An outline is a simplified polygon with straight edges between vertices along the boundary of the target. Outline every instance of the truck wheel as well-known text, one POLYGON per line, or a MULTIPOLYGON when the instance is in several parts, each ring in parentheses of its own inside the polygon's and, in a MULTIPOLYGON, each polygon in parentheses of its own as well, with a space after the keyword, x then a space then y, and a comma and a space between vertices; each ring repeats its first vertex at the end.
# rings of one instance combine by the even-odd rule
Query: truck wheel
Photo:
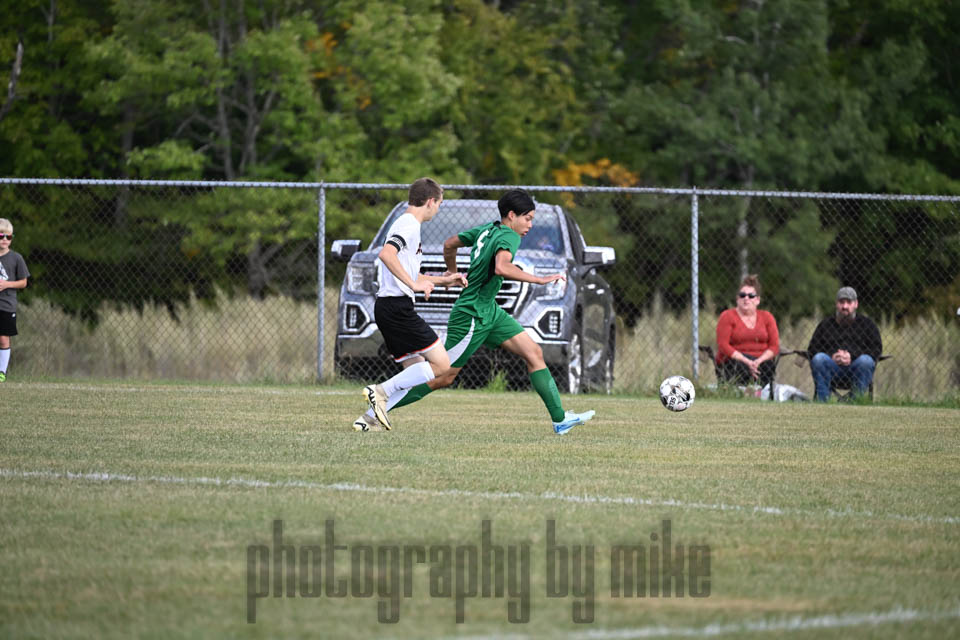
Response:
POLYGON ((569 345, 568 359, 566 364, 559 366, 554 369, 554 377, 560 391, 573 394, 580 393, 582 384, 583 374, 583 365, 582 340, 578 330, 573 332, 569 345))
POLYGON ((604 393, 611 395, 613 390, 616 340, 613 327, 611 329, 604 366, 602 383, 604 393))
POLYGON ((351 361, 341 357, 338 346, 336 344, 334 354, 334 371, 336 376, 340 378, 349 379, 353 378, 355 375, 351 361))

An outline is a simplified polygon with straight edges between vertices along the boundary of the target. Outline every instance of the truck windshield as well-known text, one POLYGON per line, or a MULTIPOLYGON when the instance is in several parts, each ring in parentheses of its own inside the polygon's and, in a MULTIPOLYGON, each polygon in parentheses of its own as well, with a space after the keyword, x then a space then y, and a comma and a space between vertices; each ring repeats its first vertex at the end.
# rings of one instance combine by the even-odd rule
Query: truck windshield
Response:
MULTIPOLYGON (((441 253, 443 243, 447 238, 467 229, 500 219, 495 201, 474 201, 452 200, 443 202, 438 215, 421 227, 421 238, 424 251, 428 253, 441 253)), ((520 249, 561 255, 565 252, 560 223, 557 212, 542 207, 536 213, 533 226, 521 243, 520 249)), ((385 234, 389 227, 405 210, 405 205, 396 209, 375 239, 372 248, 382 246, 385 234)))

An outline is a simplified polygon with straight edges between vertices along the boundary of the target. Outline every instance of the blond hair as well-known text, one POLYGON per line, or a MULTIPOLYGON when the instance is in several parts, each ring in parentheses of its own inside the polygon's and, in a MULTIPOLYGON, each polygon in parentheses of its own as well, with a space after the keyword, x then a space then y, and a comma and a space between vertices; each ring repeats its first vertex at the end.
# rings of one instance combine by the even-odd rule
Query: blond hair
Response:
POLYGON ((0 231, 8 233, 13 233, 13 228, 12 224, 9 220, 4 218, 0 218, 0 231))

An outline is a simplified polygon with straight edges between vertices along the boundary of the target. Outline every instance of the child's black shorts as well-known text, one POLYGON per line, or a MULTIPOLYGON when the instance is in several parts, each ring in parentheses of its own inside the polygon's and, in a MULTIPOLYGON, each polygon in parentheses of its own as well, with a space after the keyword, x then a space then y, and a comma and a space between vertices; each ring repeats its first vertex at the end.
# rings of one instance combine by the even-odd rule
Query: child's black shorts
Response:
POLYGON ((0 311, 0 336, 17 336, 16 312, 0 311))

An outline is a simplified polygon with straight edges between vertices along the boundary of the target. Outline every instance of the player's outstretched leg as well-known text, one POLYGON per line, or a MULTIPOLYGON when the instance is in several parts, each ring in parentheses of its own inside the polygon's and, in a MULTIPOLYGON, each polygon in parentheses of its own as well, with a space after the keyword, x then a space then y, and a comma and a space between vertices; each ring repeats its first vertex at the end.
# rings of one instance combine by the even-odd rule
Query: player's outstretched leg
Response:
POLYGON ((548 410, 552 419, 554 432, 559 435, 565 434, 575 426, 582 424, 591 419, 596 413, 592 410, 580 414, 570 411, 564 411, 555 381, 547 368, 543 368, 529 373, 531 384, 540 396, 548 410))
MULTIPOLYGON (((422 384, 412 389, 403 389, 396 392, 388 397, 384 406, 386 411, 389 412, 395 408, 410 404, 420 399, 434 390, 431 385, 438 384, 436 378, 428 384, 422 384)), ((354 429, 358 431, 365 431, 360 423, 363 419, 368 425, 376 424, 378 428, 368 429, 371 431, 377 431, 386 430, 381 428, 373 408, 368 408, 367 412, 356 421, 354 423, 354 429)), ((364 397, 367 398, 366 388, 364 391, 364 397)))
POLYGON ((595 411, 580 413, 564 411, 556 383, 552 376, 543 359, 542 350, 525 332, 518 331, 515 335, 501 344, 505 349, 520 356, 526 361, 531 384, 540 397, 548 411, 552 420, 554 433, 561 435, 570 431, 573 427, 584 423, 594 417, 595 411))
MULTIPOLYGON (((449 367, 449 358, 445 350, 437 341, 436 348, 432 348, 420 355, 404 361, 402 371, 379 385, 371 385, 364 388, 363 394, 370 408, 367 413, 367 417, 374 417, 388 430, 393 429, 387 414, 410 390, 423 386, 436 377, 436 371, 446 371, 449 367)), ((355 422, 354 427, 359 431, 366 431, 358 428, 359 424, 355 422)))
POLYGON ((413 403, 423 398, 434 390, 428 383, 424 383, 406 391, 402 391, 397 394, 399 397, 396 403, 392 408, 399 408, 413 403))
POLYGON ((565 415, 557 386, 553 377, 545 366, 537 370, 531 371, 528 374, 532 386, 541 398, 549 413, 551 418, 555 423, 563 421, 565 415))

